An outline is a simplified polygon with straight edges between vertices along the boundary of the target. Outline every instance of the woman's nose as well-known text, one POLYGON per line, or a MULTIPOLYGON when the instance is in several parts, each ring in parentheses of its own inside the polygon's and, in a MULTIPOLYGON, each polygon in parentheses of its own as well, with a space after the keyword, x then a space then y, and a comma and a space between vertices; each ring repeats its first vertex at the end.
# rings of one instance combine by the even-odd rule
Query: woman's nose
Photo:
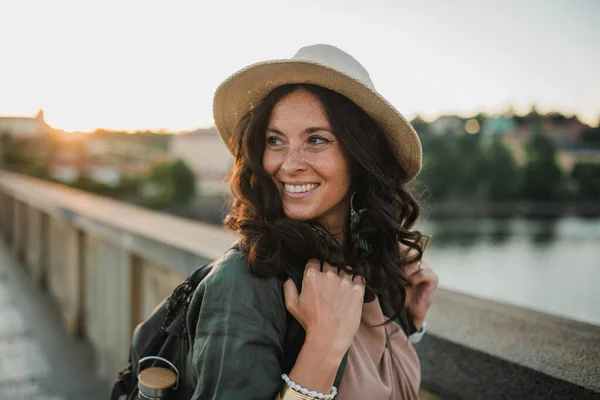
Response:
POLYGON ((303 170, 306 169, 306 164, 300 150, 291 148, 285 155, 282 163, 281 168, 285 173, 290 175, 303 170))

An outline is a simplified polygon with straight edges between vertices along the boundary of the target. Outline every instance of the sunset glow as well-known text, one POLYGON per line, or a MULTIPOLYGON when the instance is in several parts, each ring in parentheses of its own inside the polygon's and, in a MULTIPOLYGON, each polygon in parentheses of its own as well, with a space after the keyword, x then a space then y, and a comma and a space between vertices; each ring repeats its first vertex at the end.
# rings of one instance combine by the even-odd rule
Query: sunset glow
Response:
POLYGON ((429 120, 443 114, 473 115, 478 112, 499 113, 511 107, 519 113, 527 112, 534 103, 541 112, 554 111, 578 115, 586 124, 597 125, 600 113, 600 54, 596 49, 600 30, 594 16, 600 12, 599 2, 507 1, 492 5, 488 2, 458 1, 451 8, 442 0, 416 4, 412 2, 311 0, 301 5, 261 0, 253 2, 204 2, 108 1, 79 2, 75 1, 20 1, 1 6, 7 15, 0 27, 4 56, 0 66, 0 115, 32 115, 43 108, 49 125, 71 131, 89 131, 98 127, 128 130, 150 129, 183 130, 212 124, 212 94, 220 82, 230 74, 251 63, 266 59, 291 57, 300 46, 315 43, 330 43, 346 50, 365 65, 379 90, 408 118, 418 114, 429 120))

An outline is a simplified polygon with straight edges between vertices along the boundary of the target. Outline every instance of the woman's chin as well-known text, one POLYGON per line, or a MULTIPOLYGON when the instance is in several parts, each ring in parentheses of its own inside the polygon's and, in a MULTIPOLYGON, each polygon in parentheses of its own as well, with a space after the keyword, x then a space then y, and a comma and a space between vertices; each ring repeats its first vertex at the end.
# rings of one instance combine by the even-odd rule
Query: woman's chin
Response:
POLYGON ((286 216, 290 219, 300 221, 306 221, 315 219, 315 213, 308 210, 285 209, 284 211, 286 216))

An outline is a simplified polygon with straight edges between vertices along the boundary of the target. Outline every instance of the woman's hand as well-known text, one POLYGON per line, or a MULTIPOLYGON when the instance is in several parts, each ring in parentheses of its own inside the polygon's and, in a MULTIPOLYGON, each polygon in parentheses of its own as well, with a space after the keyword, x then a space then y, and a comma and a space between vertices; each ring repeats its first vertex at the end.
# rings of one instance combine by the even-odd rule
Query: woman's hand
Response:
POLYGON ((299 295, 295 283, 289 278, 284 284, 284 291, 286 308, 299 322, 306 331, 306 342, 335 352, 343 356, 350 346, 359 327, 361 319, 365 288, 364 281, 360 276, 355 277, 342 271, 338 273, 337 268, 325 263, 321 273, 319 260, 309 260, 306 265, 304 273, 301 293, 299 295))
POLYGON ((420 331, 424 320, 433 300, 433 294, 438 285, 438 277, 424 260, 419 263, 414 264, 409 267, 407 274, 411 277, 412 285, 406 288, 406 305, 411 315, 414 324, 418 331, 420 331))

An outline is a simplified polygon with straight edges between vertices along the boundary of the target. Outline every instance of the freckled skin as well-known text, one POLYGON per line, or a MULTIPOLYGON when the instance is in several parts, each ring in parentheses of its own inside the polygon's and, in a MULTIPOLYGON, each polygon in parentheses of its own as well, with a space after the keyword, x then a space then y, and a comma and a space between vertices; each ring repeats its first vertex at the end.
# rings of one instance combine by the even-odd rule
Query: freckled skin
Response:
POLYGON ((343 231, 348 213, 351 182, 350 161, 332 130, 331 126, 318 98, 305 89, 299 89, 282 98, 275 106, 269 119, 266 137, 266 144, 262 166, 273 179, 279 190, 282 199, 284 211, 289 218, 302 221, 309 220, 317 221, 334 233, 343 231), (316 189, 300 198, 295 198, 287 193, 284 188, 284 183, 319 183, 316 189))

